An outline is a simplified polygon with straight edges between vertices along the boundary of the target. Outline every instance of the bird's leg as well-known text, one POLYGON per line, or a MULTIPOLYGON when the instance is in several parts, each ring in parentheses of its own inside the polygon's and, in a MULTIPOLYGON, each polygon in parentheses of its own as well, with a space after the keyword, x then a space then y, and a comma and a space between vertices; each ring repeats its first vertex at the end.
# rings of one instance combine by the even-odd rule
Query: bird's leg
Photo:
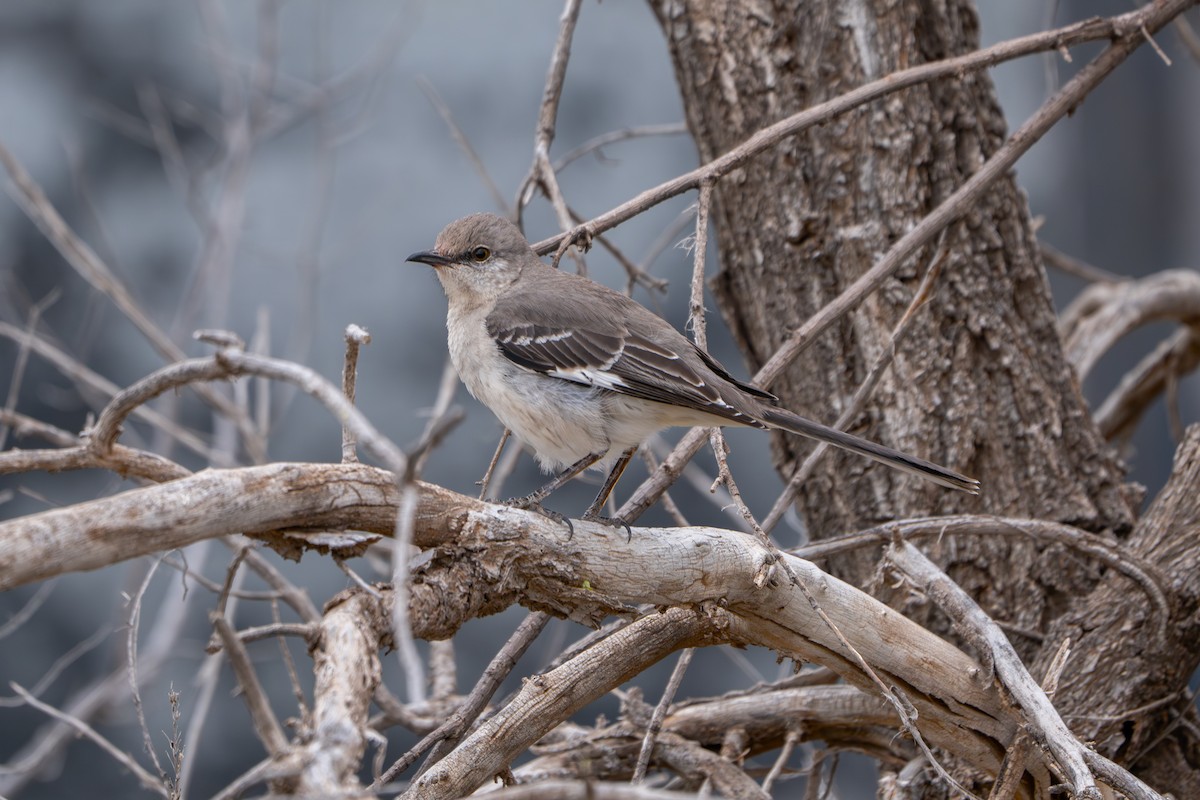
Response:
POLYGON ((620 518, 607 518, 600 515, 601 510, 607 502, 617 482, 627 467, 637 450, 636 446, 624 451, 608 475, 595 499, 583 515, 581 519, 604 522, 625 528, 630 539, 632 534, 629 524, 620 518))
POLYGON ((544 511, 540 505, 546 497, 601 459, 606 452, 589 453, 567 468, 539 489, 523 497, 508 499, 504 504, 519 508, 544 511))

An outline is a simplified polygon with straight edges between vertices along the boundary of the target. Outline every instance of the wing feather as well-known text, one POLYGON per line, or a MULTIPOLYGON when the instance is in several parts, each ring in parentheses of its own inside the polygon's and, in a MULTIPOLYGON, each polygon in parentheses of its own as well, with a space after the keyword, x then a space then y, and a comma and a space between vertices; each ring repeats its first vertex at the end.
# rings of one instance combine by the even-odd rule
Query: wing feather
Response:
MULTIPOLYGON (((561 296, 553 302, 538 303, 527 296, 501 303, 486 319, 487 330, 504 356, 517 365, 556 378, 651 401, 703 411, 742 424, 765 427, 762 423, 742 412, 731 402, 737 389, 757 397, 774 399, 772 395, 736 381, 720 364, 675 331, 654 338, 631 331, 625 324, 596 316, 584 307, 564 311, 561 296)), ((631 300, 629 313, 651 314, 631 300)), ((655 316, 653 324, 667 325, 655 316)))

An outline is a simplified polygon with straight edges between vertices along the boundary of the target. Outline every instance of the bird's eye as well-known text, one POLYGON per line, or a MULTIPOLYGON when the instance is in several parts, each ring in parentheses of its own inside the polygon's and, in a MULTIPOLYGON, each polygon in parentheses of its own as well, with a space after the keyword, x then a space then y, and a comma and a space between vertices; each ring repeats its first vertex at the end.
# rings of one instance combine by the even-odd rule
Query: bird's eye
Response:
POLYGON ((486 261, 491 257, 491 252, 489 248, 482 246, 478 246, 471 251, 471 256, 474 261, 481 263, 486 261))

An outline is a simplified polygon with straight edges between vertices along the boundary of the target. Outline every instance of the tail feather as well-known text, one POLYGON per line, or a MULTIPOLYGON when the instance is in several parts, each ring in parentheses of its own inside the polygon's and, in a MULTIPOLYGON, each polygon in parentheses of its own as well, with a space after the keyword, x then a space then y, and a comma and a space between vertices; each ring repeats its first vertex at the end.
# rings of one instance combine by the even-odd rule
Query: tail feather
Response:
POLYGON ((761 419, 771 426, 833 445, 929 480, 946 487, 977 495, 981 489, 979 481, 922 459, 828 427, 779 408, 767 407, 761 413, 761 419))

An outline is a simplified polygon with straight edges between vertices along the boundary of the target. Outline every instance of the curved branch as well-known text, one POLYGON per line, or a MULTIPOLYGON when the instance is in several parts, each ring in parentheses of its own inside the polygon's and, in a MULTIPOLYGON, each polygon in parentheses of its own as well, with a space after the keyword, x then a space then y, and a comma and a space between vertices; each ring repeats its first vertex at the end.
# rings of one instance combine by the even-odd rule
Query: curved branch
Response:
POLYGON ((1128 372, 1095 413, 1094 420, 1106 439, 1126 438, 1132 435, 1134 428, 1144 412, 1178 377, 1194 371, 1200 363, 1200 328, 1188 326, 1180 328, 1174 335, 1162 342, 1133 369, 1128 372))
POLYGON ((55 472, 85 469, 107 469, 123 477, 134 477, 155 483, 179 479, 192 474, 188 469, 166 458, 153 453, 115 444, 107 453, 96 453, 87 445, 55 449, 15 450, 0 452, 0 475, 37 471, 55 472))
POLYGON ((119 434, 121 424, 126 417, 143 404, 169 390, 199 382, 230 379, 247 375, 253 375, 292 383, 324 405, 345 428, 350 430, 364 446, 396 473, 400 480, 407 479, 408 457, 379 431, 342 393, 340 389, 311 369, 292 362, 244 352, 235 348, 224 348, 211 357, 193 359, 175 363, 156 371, 115 395, 102 412, 90 432, 92 451, 102 454, 108 451, 119 434))
POLYGON ((1116 284, 1092 284, 1063 312, 1061 327, 1067 358, 1075 367, 1081 381, 1085 379, 1102 356, 1119 340, 1135 329, 1151 322, 1168 319, 1191 325, 1200 324, 1200 274, 1187 270, 1169 270, 1135 281, 1127 281, 1116 284))

